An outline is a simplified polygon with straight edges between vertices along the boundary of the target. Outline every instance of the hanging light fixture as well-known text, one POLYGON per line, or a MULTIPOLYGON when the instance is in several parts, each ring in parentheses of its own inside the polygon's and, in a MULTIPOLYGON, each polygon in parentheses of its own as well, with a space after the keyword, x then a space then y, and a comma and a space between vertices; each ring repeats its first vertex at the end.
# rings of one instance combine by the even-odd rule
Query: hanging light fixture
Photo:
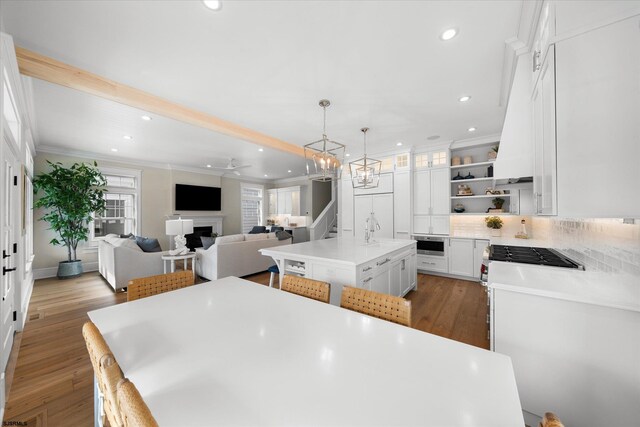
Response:
POLYGON ((361 128, 364 138, 364 157, 351 162, 350 163, 350 169, 353 188, 358 188, 365 189, 378 187, 382 162, 368 157, 366 153, 366 134, 369 128, 361 128))
POLYGON ((344 156, 345 149, 345 145, 338 143, 327 138, 326 131, 326 109, 330 104, 329 100, 324 99, 318 102, 323 109, 324 121, 322 139, 305 145, 304 150, 307 174, 310 179, 318 181, 328 181, 340 179, 344 156))

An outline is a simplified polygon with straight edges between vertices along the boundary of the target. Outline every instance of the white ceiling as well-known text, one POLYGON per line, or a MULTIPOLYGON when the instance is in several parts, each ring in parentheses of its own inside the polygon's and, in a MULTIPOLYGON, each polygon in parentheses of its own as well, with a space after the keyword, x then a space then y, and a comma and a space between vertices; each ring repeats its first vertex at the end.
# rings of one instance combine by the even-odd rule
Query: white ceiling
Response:
MULTIPOLYGON (((208 11, 200 1, 129 1, 125 2, 29 1, 2 1, 5 30, 13 36, 16 44, 111 79, 301 146, 321 136, 322 112, 317 103, 322 97, 332 100, 327 119, 329 137, 347 145, 347 151, 357 154, 361 149, 360 127, 369 126, 368 143, 370 152, 396 149, 397 142, 416 146, 501 132, 505 106, 499 106, 505 40, 516 35, 522 1, 423 1, 224 1, 221 12, 208 11), (460 34, 448 43, 438 39, 441 31, 456 26, 460 34), (459 104, 458 97, 471 94, 471 101, 459 104), (438 141, 426 141, 430 135, 441 135, 438 141), (466 131, 471 125, 479 130, 473 135, 466 131)), ((161 117, 144 123, 138 110, 45 82, 33 81, 39 145, 205 169, 205 163, 224 164, 227 156, 255 166, 243 170, 243 175, 269 179, 301 174, 303 163, 298 157, 270 150, 260 153, 255 145, 161 117), (124 134, 134 135, 134 143, 121 139, 124 134)))

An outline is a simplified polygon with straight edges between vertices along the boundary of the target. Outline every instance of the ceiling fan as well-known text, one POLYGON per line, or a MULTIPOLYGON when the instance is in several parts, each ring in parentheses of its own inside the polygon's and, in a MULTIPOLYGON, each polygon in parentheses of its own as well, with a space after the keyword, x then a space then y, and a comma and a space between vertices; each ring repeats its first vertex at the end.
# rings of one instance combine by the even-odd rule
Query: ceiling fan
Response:
POLYGON ((240 175, 239 169, 251 167, 251 165, 240 165, 236 164, 235 159, 231 158, 230 158, 228 163, 227 165, 223 167, 215 166, 211 166, 211 169, 214 169, 223 171, 232 172, 237 175, 240 175))

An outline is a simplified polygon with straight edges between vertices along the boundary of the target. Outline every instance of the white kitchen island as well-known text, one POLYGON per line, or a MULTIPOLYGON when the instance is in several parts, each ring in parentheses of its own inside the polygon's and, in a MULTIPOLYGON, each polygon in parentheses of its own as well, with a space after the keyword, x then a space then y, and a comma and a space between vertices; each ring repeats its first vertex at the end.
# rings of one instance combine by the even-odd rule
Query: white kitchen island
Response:
POLYGON ((417 287, 416 241, 406 239, 375 239, 368 243, 361 239, 341 237, 339 238, 317 240, 302 243, 262 249, 260 251, 263 255, 272 257, 276 263, 280 272, 280 282, 284 274, 291 274, 331 283, 331 304, 339 305, 343 286, 347 285, 402 297, 410 290, 417 287))

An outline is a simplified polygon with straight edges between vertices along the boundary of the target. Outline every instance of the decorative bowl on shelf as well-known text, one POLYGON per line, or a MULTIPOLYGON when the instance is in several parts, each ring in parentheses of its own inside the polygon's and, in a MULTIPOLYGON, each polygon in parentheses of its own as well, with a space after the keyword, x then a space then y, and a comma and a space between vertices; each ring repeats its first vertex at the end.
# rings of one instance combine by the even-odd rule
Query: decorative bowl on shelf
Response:
POLYGON ((472 176, 470 172, 462 179, 474 179, 475 177, 473 174, 472 176))
POLYGON ((451 179, 454 180, 460 180, 464 179, 464 177, 460 175, 460 172, 458 172, 456 176, 451 179))
POLYGON ((463 204, 459 203, 457 203, 454 207, 453 209, 455 213, 462 213, 466 210, 463 204))

